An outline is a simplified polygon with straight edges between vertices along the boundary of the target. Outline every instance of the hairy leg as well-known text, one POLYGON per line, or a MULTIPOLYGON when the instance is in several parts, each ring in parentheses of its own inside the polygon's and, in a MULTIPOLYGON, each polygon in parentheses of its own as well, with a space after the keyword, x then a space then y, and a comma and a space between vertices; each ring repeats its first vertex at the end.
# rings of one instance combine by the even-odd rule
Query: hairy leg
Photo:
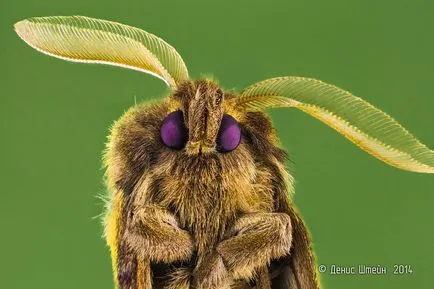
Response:
POLYGON ((209 252, 203 257, 199 259, 193 272, 193 284, 195 289, 231 289, 231 280, 226 269, 222 258, 217 251, 213 250, 214 251, 209 252))
POLYGON ((190 289, 191 277, 191 272, 190 268, 179 268, 170 273, 168 285, 163 289, 190 289))
POLYGON ((157 205, 144 205, 134 210, 127 221, 127 226, 124 239, 141 260, 149 260, 154 262, 171 263, 177 261, 186 261, 190 259, 194 248, 192 238, 188 232, 178 227, 178 223, 175 217, 164 208, 157 205))
POLYGON ((222 257, 226 267, 234 279, 249 279, 254 277, 255 271, 261 267, 266 267, 272 260, 289 254, 292 240, 292 230, 290 217, 286 214, 282 213, 251 213, 243 216, 238 219, 230 233, 231 237, 221 242, 217 247, 217 251, 222 257))
POLYGON ((269 274, 268 266, 264 266, 260 268, 256 269, 257 275, 256 281, 257 279, 256 285, 256 289, 270 289, 271 287, 271 282, 269 274))
POLYGON ((119 247, 118 257, 116 269, 117 277, 117 281, 119 289, 138 289, 138 277, 137 279, 138 262, 137 258, 128 246, 123 241, 119 247))
MULTIPOLYGON (((175 217, 162 207, 157 205, 144 205, 132 211, 127 218, 125 231, 121 237, 118 255, 117 272, 117 278, 120 289, 150 289, 152 285, 151 274, 151 262, 170 264, 177 261, 185 261, 190 260, 194 245, 191 237, 189 233, 179 227, 175 217)), ((183 289, 183 287, 173 287, 179 289, 183 289)))

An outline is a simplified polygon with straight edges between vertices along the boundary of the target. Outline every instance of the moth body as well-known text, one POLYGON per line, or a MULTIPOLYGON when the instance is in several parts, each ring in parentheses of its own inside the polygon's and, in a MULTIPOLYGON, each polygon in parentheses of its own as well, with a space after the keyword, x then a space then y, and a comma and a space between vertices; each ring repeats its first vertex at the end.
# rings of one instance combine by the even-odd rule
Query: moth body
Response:
MULTIPOLYGON (((164 101, 155 104, 135 106, 122 117, 114 126, 107 153, 108 179, 115 180, 115 185, 123 191, 121 197, 125 206, 119 210, 126 211, 124 220, 120 222, 119 234, 123 234, 133 242, 135 237, 125 231, 128 216, 144 206, 152 204, 164 209, 175 217, 178 227, 188 232, 193 241, 191 256, 181 264, 169 266, 159 266, 160 273, 154 270, 154 275, 160 275, 160 279, 170 279, 171 274, 181 268, 189 271, 192 277, 198 264, 206 264, 211 256, 216 254, 216 245, 235 234, 233 227, 240 216, 258 213, 270 213, 282 211, 281 204, 277 201, 279 192, 291 190, 286 184, 290 184, 290 178, 285 184, 285 176, 289 176, 284 170, 285 152, 278 147, 277 138, 268 117, 261 112, 236 112, 243 136, 236 150, 229 152, 219 152, 217 141, 222 118, 229 112, 234 111, 233 104, 234 95, 225 93, 213 82, 206 80, 184 82, 180 85, 180 89, 164 101), (183 149, 172 149, 165 146, 160 136, 162 123, 165 117, 175 111, 181 111, 188 138, 183 149), (135 176, 130 173, 140 167, 135 176), (275 185, 280 179, 279 186, 275 185)), ((256 273, 252 271, 245 274, 253 278, 256 273)), ((165 281, 165 286, 171 281, 165 281)))

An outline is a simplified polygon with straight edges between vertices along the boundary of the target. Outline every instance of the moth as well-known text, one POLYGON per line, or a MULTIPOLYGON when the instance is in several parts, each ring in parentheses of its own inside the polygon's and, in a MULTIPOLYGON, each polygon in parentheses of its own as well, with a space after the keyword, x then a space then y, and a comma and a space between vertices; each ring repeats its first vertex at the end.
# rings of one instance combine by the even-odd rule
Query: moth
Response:
POLYGON ((116 288, 127 289, 164 288, 169 289, 208 288, 307 289, 320 287, 310 235, 289 195, 294 191, 292 176, 285 166, 287 154, 279 144, 279 139, 265 110, 274 107, 296 108, 327 124, 363 150, 390 165, 404 170, 423 173, 434 173, 434 153, 388 115, 367 102, 339 88, 315 79, 300 77, 278 77, 255 83, 238 93, 225 91, 214 81, 207 79, 192 80, 182 59, 175 49, 157 36, 137 28, 109 21, 80 16, 32 18, 15 23, 15 31, 30 46, 43 53, 69 61, 113 65, 145 72, 163 80, 172 89, 168 96, 157 102, 139 104, 130 108, 112 127, 104 157, 109 198, 105 221, 105 234, 111 253, 116 288))

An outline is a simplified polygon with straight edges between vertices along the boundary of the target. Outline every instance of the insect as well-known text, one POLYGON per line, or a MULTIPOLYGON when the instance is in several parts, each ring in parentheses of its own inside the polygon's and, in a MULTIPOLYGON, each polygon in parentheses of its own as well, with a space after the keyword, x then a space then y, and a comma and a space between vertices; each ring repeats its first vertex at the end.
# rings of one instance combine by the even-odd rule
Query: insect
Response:
POLYGON ((15 31, 26 43, 43 53, 69 61, 108 64, 145 72, 163 80, 171 89, 170 95, 158 102, 136 105, 128 110, 112 127, 104 157, 110 199, 105 220, 106 238, 111 251, 116 287, 125 289, 166 288, 171 289, 206 288, 307 289, 320 287, 309 233, 289 195, 293 189, 293 178, 285 167, 286 153, 279 145, 278 137, 265 110, 274 107, 297 108, 327 124, 359 147, 387 164, 405 170, 424 173, 434 173, 434 152, 421 143, 391 117, 370 104, 346 91, 318 80, 300 77, 279 77, 258 82, 237 93, 224 91, 214 81, 206 79, 191 80, 183 60, 174 48, 158 37, 137 28, 113 22, 80 16, 32 18, 15 23, 15 31))

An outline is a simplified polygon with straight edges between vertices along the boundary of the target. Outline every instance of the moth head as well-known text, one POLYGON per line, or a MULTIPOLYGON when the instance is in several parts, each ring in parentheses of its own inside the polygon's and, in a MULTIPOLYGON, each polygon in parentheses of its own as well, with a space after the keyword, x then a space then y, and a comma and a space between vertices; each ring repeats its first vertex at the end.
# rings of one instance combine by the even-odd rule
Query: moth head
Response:
POLYGON ((180 149, 184 148, 189 155, 205 154, 218 152, 225 153, 232 151, 237 148, 241 140, 241 129, 236 119, 226 111, 226 98, 230 99, 234 96, 225 93, 215 82, 208 80, 198 80, 183 82, 171 97, 172 101, 177 104, 176 110, 167 115, 162 122, 161 135, 164 144, 169 147, 176 149, 180 149))
POLYGON ((256 160, 275 159, 283 163, 287 155, 275 144, 275 134, 269 118, 262 112, 241 112, 234 110, 236 95, 221 91, 218 85, 207 80, 200 80, 182 84, 175 93, 162 101, 139 104, 132 107, 114 124, 108 143, 105 162, 107 166, 109 179, 115 181, 111 185, 128 192, 136 191, 136 184, 151 171, 164 179, 177 180, 189 179, 196 183, 201 183, 207 180, 224 180, 218 185, 229 184, 237 180, 252 182, 256 175, 256 160), (201 92, 202 96, 198 100, 196 92, 201 92), (208 93, 207 97, 202 93, 208 93))

